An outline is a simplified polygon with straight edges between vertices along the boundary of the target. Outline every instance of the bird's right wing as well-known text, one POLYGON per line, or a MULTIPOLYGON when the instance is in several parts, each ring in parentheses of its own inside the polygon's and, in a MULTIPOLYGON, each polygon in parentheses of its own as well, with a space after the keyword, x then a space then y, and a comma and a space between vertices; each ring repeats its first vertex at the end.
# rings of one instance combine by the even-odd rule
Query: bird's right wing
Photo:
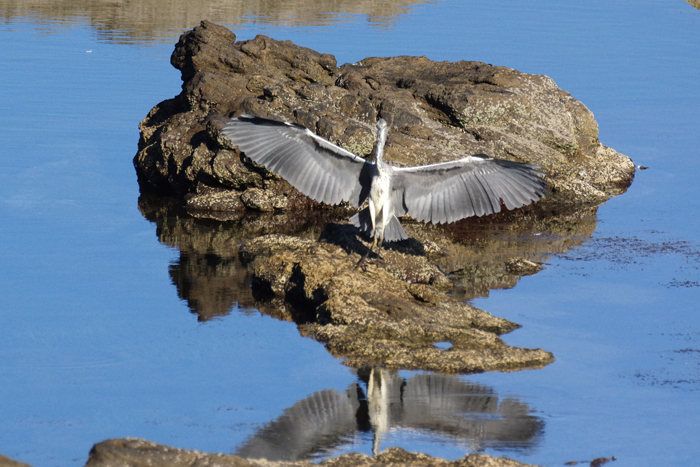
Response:
POLYGON ((224 127, 222 133, 238 146, 245 155, 255 162, 280 175, 299 191, 317 201, 333 205, 345 200, 358 207, 366 199, 369 193, 374 164, 320 137, 301 125, 246 115, 231 119, 224 127))
POLYGON ((514 209, 538 200, 546 194, 546 183, 541 172, 534 165, 491 158, 484 155, 474 155, 455 161, 415 167, 399 168, 395 167, 392 179, 392 192, 394 211, 397 215, 408 214, 418 220, 436 223, 452 222, 463 218, 500 212, 502 201, 508 209, 514 209))

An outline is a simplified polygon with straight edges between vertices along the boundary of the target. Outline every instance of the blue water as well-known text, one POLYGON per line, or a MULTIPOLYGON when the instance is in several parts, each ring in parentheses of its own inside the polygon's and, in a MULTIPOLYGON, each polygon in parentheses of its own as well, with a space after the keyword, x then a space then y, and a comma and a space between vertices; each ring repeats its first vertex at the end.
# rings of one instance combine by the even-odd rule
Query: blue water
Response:
MULTIPOLYGON (((80 21, 19 15, 0 24, 0 38, 4 51, 0 78, 0 453, 36 467, 84 465, 91 445, 106 438, 139 437, 178 447, 213 452, 232 452, 285 409, 320 390, 344 391, 359 378, 314 341, 300 337, 295 326, 234 305, 229 315, 201 323, 180 298, 168 272, 181 253, 157 240, 156 227, 137 210, 138 188, 131 160, 138 141, 138 123, 153 105, 180 92, 179 72, 167 62, 175 41, 116 43, 80 21)), ((700 12, 683 1, 477 2, 451 0, 419 5, 388 23, 374 24, 365 18, 342 15, 332 24, 292 26, 228 22, 242 40, 262 33, 336 55, 339 63, 353 62, 368 56, 425 55, 434 60, 477 60, 548 76, 595 112, 602 142, 650 169, 639 171, 629 191, 600 207, 595 236, 580 248, 552 258, 544 271, 521 280, 517 287, 473 301, 474 305, 524 326, 504 338, 511 345, 545 348, 558 360, 542 370, 461 377, 461 381, 489 387, 502 403, 510 398, 526 405, 545 428, 526 445, 471 442, 409 429, 397 429, 384 435, 382 447, 397 445, 453 459, 475 450, 537 464, 554 465, 616 455, 616 466, 692 465, 700 454, 696 434, 700 412, 700 316, 697 312, 700 282, 698 167, 700 163, 700 12)), ((360 432, 329 454, 356 451, 371 454, 372 433, 360 432)))

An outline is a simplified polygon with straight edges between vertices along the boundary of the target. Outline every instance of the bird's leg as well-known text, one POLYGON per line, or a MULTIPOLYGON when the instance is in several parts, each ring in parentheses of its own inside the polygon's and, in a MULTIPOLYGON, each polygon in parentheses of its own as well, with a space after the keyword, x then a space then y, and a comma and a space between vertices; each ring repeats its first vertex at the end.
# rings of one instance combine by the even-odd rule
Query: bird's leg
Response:
POLYGON ((371 253, 374 248, 377 244, 377 233, 375 220, 376 210, 372 199, 370 199, 368 205, 369 203, 370 216, 372 224, 373 230, 374 235, 373 244, 370 248, 365 254, 358 262, 354 268, 358 268, 367 258, 371 253))
POLYGON ((373 244, 368 250, 362 257, 355 266, 355 268, 357 268, 366 260, 373 250, 377 243, 377 239, 376 232, 375 232, 373 244))
MULTIPOLYGON (((385 203, 382 209, 380 215, 381 213, 382 219, 380 237, 379 244, 378 242, 377 257, 378 259, 382 259, 380 253, 382 245, 383 245, 385 229, 388 223, 387 214, 388 211, 385 203)), ((375 233, 375 242, 376 240, 376 231, 375 233)))
MULTIPOLYGON (((382 259, 380 253, 384 238, 384 233, 382 229, 382 235, 381 233, 380 239, 378 244, 377 253, 377 257, 378 259, 382 259)), ((375 237, 375 243, 376 241, 376 235, 375 237)))

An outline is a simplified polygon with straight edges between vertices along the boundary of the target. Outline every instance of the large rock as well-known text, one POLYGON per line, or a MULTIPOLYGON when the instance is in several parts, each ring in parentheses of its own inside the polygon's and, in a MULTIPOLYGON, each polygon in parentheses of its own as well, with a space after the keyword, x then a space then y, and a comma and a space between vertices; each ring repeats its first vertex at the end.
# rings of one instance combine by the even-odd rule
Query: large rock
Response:
POLYGON ((170 62, 181 71, 184 86, 180 95, 157 105, 141 123, 140 147, 134 161, 142 188, 184 197, 192 209, 228 211, 248 209, 270 211, 310 207, 316 205, 280 178, 251 163, 220 131, 229 115, 246 113, 301 123, 322 136, 362 156, 369 156, 375 142, 375 123, 380 116, 391 124, 385 158, 398 165, 418 165, 461 158, 476 153, 539 164, 547 174, 553 191, 546 202, 562 205, 599 203, 627 188, 635 173, 631 160, 598 142, 598 128, 591 112, 568 93, 559 89, 550 78, 478 62, 435 62, 423 57, 368 58, 357 63, 337 66, 335 57, 264 36, 237 43, 235 34, 223 27, 207 22, 180 37, 170 62))

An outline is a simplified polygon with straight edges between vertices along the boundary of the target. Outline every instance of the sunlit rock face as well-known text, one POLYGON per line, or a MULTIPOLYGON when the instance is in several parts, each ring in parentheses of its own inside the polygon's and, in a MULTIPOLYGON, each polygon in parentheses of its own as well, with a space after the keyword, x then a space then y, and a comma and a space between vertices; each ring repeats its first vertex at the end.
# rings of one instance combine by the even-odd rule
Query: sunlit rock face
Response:
POLYGON ((318 206, 275 175, 251 163, 220 131, 228 117, 245 113, 299 123, 335 143, 366 158, 374 146, 374 125, 379 117, 388 120, 390 127, 386 158, 397 165, 418 165, 457 159, 479 152, 495 157, 539 164, 553 188, 547 202, 557 205, 597 204, 625 190, 634 176, 634 166, 630 159, 599 143, 598 128, 592 113, 580 102, 556 86, 550 78, 478 62, 435 62, 423 57, 368 58, 357 63, 338 66, 334 56, 263 36, 237 43, 235 33, 207 21, 200 26, 181 36, 170 62, 182 72, 183 90, 179 96, 156 105, 141 124, 141 138, 134 162, 142 189, 184 197, 193 209, 221 211, 245 210, 274 211, 318 206))

